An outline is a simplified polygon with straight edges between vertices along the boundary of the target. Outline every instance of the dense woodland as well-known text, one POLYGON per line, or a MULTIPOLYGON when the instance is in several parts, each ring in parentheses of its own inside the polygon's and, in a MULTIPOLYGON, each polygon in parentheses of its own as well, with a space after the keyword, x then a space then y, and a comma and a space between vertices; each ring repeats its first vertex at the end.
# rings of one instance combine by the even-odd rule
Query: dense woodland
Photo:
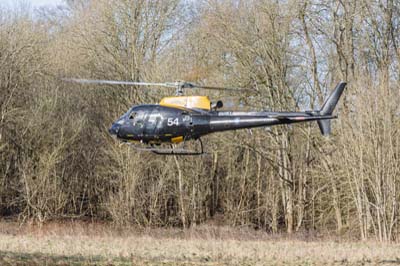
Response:
POLYGON ((23 4, 12 6, 0 5, 0 216, 26 221, 44 222, 61 219, 87 219, 107 221, 118 226, 162 227, 171 226, 186 228, 202 224, 215 224, 250 227, 273 233, 317 232, 384 241, 400 241, 400 122, 399 118, 400 58, 400 2, 392 0, 368 0, 346 1, 320 0, 204 0, 199 1, 83 0, 68 0, 60 7, 33 9, 23 4), (327 138, 320 135, 316 123, 220 133, 208 136, 204 140, 209 155, 198 157, 167 157, 138 152, 113 140, 106 129, 133 104, 156 103, 164 96, 174 94, 174 90, 113 86, 82 85, 63 82, 62 77, 71 77, 158 82, 184 80, 213 85, 249 88, 255 92, 230 95, 213 92, 193 91, 188 94, 208 94, 212 100, 223 100, 240 103, 237 108, 257 110, 305 110, 318 109, 329 92, 341 80, 349 82, 337 111, 339 118, 333 122, 333 135, 327 138))

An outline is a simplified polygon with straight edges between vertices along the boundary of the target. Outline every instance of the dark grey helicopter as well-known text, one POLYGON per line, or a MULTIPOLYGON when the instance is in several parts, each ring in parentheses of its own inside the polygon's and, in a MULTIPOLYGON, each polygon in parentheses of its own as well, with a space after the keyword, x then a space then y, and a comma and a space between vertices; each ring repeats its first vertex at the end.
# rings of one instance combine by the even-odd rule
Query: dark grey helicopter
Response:
POLYGON ((216 111, 224 105, 220 100, 213 105, 207 96, 183 96, 183 90, 189 88, 201 88, 205 89, 239 91, 238 89, 230 88, 202 86, 186 82, 166 83, 152 83, 121 81, 93 80, 79 79, 67 79, 70 81, 88 84, 124 85, 145 86, 155 86, 176 87, 178 96, 163 98, 159 104, 134 106, 112 124, 108 132, 122 142, 131 144, 135 148, 142 151, 150 151, 157 154, 170 155, 174 154, 181 155, 199 155, 204 153, 201 137, 211 133, 232 130, 305 122, 317 121, 322 135, 328 135, 331 131, 331 119, 337 118, 333 112, 346 86, 345 82, 339 83, 324 103, 320 110, 301 112, 250 112, 216 111), (185 143, 190 140, 199 141, 200 147, 198 151, 181 148, 162 148, 156 147, 162 144, 170 144, 185 143), (140 143, 148 146, 143 148, 132 143, 140 143))

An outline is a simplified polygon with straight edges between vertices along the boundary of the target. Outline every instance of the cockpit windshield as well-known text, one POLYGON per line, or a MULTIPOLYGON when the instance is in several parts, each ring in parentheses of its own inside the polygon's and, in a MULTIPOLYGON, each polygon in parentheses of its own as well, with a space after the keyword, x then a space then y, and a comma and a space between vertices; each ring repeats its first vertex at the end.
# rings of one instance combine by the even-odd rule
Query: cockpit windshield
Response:
POLYGON ((117 120, 117 123, 122 125, 123 124, 124 124, 126 120, 128 120, 131 116, 131 115, 135 113, 136 106, 135 106, 131 108, 117 120))
POLYGON ((123 115, 122 115, 120 119, 126 119, 130 117, 128 116, 130 116, 133 111, 134 113, 134 111, 136 108, 136 106, 135 106, 131 108, 123 115))

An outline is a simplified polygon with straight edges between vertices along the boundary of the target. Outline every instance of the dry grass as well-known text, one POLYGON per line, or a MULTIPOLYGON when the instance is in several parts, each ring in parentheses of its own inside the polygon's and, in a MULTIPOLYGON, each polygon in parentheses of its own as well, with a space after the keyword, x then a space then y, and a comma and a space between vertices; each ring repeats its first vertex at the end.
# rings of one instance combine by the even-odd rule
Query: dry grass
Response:
POLYGON ((400 246, 395 244, 381 244, 373 242, 342 242, 331 240, 318 240, 308 241, 297 239, 290 239, 283 237, 272 237, 264 233, 250 230, 231 229, 224 227, 200 227, 188 230, 184 232, 174 229, 163 229, 144 230, 132 229, 116 230, 104 224, 66 223, 61 224, 50 224, 40 227, 29 225, 20 228, 14 223, 8 223, 2 222, 0 226, 0 264, 5 265, 119 265, 266 265, 387 265, 400 264, 400 246))

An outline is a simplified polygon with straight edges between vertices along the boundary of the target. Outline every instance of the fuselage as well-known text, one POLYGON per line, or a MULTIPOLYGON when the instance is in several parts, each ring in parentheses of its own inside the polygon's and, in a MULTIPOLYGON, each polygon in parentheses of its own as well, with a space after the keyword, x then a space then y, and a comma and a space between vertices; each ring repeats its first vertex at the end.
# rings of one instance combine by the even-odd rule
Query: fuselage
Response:
POLYGON ((268 126, 279 124, 285 124, 306 121, 307 117, 312 118, 313 114, 302 112, 252 112, 210 111, 198 109, 181 108, 158 105, 139 105, 133 107, 125 114, 116 121, 109 130, 110 134, 114 135, 120 140, 126 142, 140 142, 148 144, 175 143, 193 139, 197 139, 206 134, 223 131, 268 126))

